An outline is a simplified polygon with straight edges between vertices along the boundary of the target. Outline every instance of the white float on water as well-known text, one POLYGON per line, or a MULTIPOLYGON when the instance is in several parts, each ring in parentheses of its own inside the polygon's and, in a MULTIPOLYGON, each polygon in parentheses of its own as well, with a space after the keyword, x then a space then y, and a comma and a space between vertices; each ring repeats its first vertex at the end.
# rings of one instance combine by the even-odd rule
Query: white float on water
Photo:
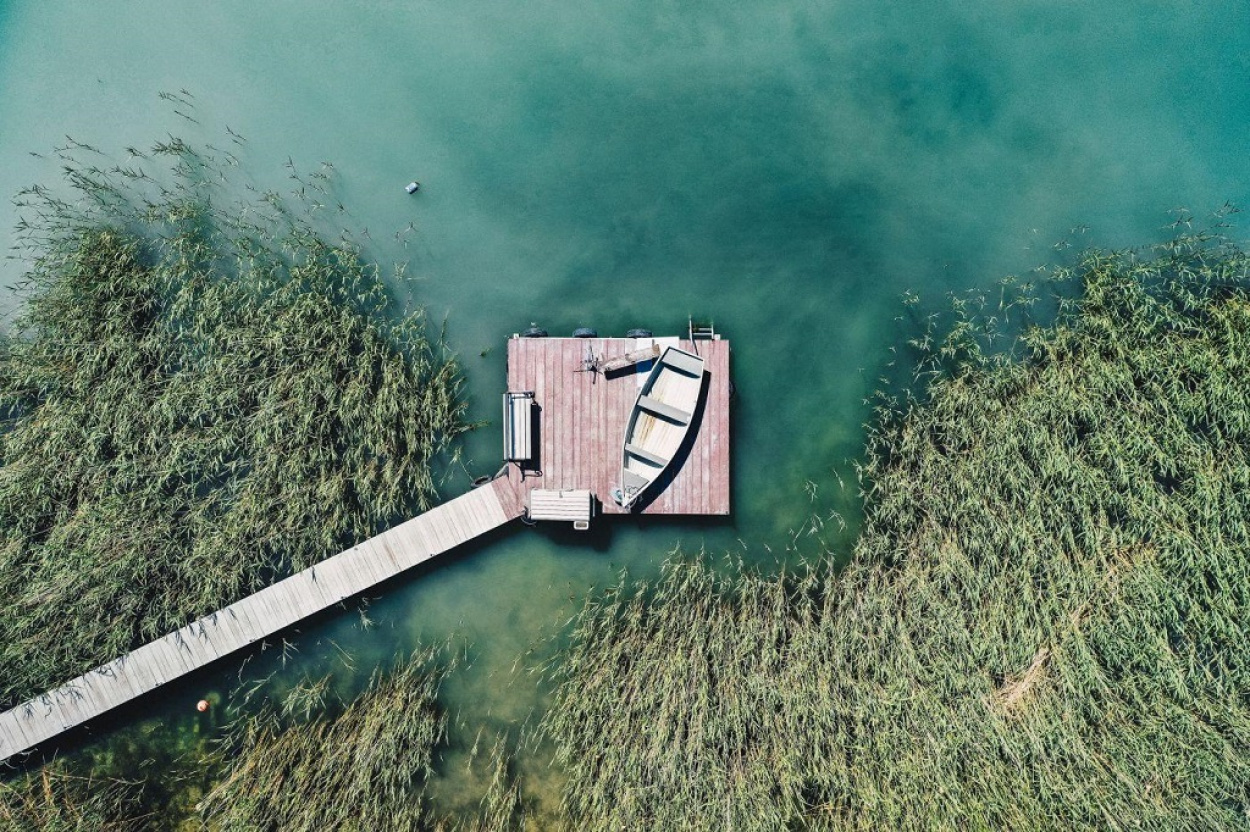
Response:
POLYGON ((414 181, 408 184, 405 189, 408 194, 412 194, 418 191, 420 186, 418 182, 414 181))

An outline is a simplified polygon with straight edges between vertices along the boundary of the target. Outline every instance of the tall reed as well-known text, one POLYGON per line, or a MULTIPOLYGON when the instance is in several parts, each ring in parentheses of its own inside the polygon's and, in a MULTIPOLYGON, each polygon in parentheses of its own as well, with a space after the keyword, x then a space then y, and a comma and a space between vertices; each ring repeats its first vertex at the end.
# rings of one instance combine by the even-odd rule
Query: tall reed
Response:
POLYGON ((866 519, 848 567, 769 579, 745 573, 721 579, 700 560, 671 563, 655 587, 622 586, 589 603, 573 624, 573 648, 555 671, 557 694, 543 725, 569 775, 565 796, 568 828, 1055 829, 1241 829, 1250 811, 1250 667, 1243 659, 1250 620, 1250 256, 1207 235, 1179 239, 1153 252, 1090 252, 1060 277, 1076 280, 1053 325, 1022 328, 1015 343, 986 350, 986 305, 965 304, 949 338, 934 344, 919 394, 881 411, 861 467, 866 519))
POLYGON ((0 827, 9 832, 140 832, 149 819, 136 810, 140 788, 138 784, 76 775, 69 772, 64 765, 52 764, 9 783, 0 782, 0 827))
POLYGON ((498 738, 480 760, 475 753, 471 762, 474 773, 484 773, 478 809, 462 807, 449 814, 436 806, 427 789, 436 778, 448 775, 442 758, 449 720, 439 701, 440 685, 457 664, 446 649, 419 649, 374 674, 366 688, 348 700, 331 693, 333 677, 301 683, 283 693, 273 693, 263 684, 234 699, 231 709, 235 717, 211 762, 223 772, 219 781, 199 804, 200 820, 208 829, 225 831, 269 829, 297 832, 304 830, 430 830, 434 832, 510 832, 525 829, 526 817, 518 781, 512 771, 513 747, 503 738, 498 738))
POLYGON ((347 704, 326 695, 327 680, 303 685, 286 694, 279 702, 239 717, 221 751, 226 776, 200 803, 204 818, 212 829, 231 830, 280 829, 284 831, 410 829, 429 828, 432 822, 423 787, 433 771, 436 749, 445 737, 446 716, 437 704, 438 689, 449 666, 440 664, 437 650, 418 651, 386 672, 376 673, 365 691, 347 704))
POLYGON ((419 312, 401 314, 392 308, 381 275, 346 241, 328 241, 274 193, 254 203, 219 204, 215 163, 173 138, 133 164, 171 164, 166 176, 67 163, 71 199, 39 186, 23 194, 25 253, 30 263, 15 331, 0 347, 0 595, 0 708, 9 707, 375 533, 395 520, 427 507, 436 496, 431 464, 465 428, 458 370, 419 312))

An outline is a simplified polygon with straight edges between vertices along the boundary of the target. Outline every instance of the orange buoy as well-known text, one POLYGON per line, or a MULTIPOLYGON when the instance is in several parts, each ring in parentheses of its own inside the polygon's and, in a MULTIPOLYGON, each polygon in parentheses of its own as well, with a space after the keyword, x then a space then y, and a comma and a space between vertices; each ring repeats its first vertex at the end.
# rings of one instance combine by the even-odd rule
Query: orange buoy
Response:
POLYGON ((206 699, 202 699, 198 701, 196 707, 197 711, 202 713, 207 711, 211 705, 206 699))

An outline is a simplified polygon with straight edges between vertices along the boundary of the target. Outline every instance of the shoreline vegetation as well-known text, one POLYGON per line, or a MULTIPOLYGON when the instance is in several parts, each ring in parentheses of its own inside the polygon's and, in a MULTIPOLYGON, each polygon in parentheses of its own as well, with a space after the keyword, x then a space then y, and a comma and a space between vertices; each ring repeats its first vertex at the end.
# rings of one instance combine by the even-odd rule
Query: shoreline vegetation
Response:
POLYGON ((347 703, 327 694, 329 677, 300 685, 258 709, 249 709, 245 700, 231 707, 238 715, 215 754, 215 765, 225 774, 198 807, 205 825, 223 832, 279 829, 289 832, 387 829, 504 830, 521 828, 519 794, 508 773, 506 748, 501 739, 490 754, 491 779, 477 820, 439 821, 424 791, 435 772, 436 755, 446 739, 448 716, 437 700, 441 683, 456 666, 444 650, 429 649, 417 652, 385 672, 376 672, 365 690, 347 703))
POLYGON ((824 564, 779 577, 713 569, 705 559, 675 560, 653 586, 624 583, 587 605, 573 624, 573 648, 554 668, 558 688, 543 725, 568 776, 564 802, 569 828, 776 829, 1240 829, 1250 810, 1250 666, 1243 660, 1250 616, 1250 256, 1221 239, 1198 234, 1149 252, 1091 252, 1057 277, 1079 281, 1052 325, 1024 328, 1012 348, 989 353, 982 342, 1003 325, 978 304, 965 305, 951 333, 920 366, 925 389, 874 425, 861 473, 866 518, 852 560, 840 572, 824 564))
MULTIPOLYGON (((552 692, 548 710, 514 742, 483 728, 468 760, 482 795, 479 806, 450 817, 430 798, 444 771, 449 716, 438 695, 457 664, 449 649, 426 649, 400 658, 352 699, 335 697, 330 677, 279 692, 264 683, 231 699, 231 722, 204 758, 195 799, 144 796, 151 786, 103 776, 82 755, 0 781, 0 820, 17 829, 327 828, 518 829, 1243 828, 1250 809, 1250 665, 1242 660, 1250 617, 1250 255, 1217 235, 1195 234, 1143 251, 1091 251, 1053 274, 1058 312, 1036 325, 1035 286, 1012 284, 1012 299, 959 299, 948 334, 920 333, 913 389, 880 402, 859 469, 865 515, 849 563, 835 553, 777 575, 701 555, 672 555, 655 582, 622 581, 592 598, 571 621, 544 673, 552 692), (516 761, 550 755, 565 784, 559 818, 531 813, 516 761)), ((458 369, 418 313, 395 317, 378 274, 347 241, 328 242, 271 193, 254 204, 215 205, 219 162, 174 139, 109 170, 71 163, 72 202, 33 187, 24 239, 31 265, 22 314, 0 350, 0 589, 11 602, 0 615, 0 707, 7 707, 342 548, 436 499, 431 466, 466 428, 458 369), (172 183, 156 183, 133 160, 172 164, 172 183)))
MULTIPOLYGON (((466 428, 459 369, 419 313, 395 314, 380 275, 347 241, 329 242, 271 192, 255 203, 219 206, 221 165, 175 138, 108 170, 70 160, 65 167, 72 198, 38 186, 21 194, 23 252, 29 263, 19 316, 0 347, 0 591, 8 601, 0 619, 0 708, 8 708, 309 565, 422 509, 437 499, 431 466, 466 428)), ((96 149, 76 143, 61 158, 103 159, 96 149)))
POLYGON ((0 782, 0 823, 7 832, 137 832, 152 818, 140 807, 141 784, 108 778, 95 778, 72 773, 65 764, 53 762, 13 783, 0 782))

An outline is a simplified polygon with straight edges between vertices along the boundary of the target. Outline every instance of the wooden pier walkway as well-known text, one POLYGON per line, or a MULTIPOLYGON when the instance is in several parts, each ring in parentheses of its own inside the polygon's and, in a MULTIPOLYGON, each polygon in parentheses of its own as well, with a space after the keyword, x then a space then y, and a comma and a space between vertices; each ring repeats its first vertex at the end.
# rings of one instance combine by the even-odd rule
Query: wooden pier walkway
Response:
POLYGON ((0 715, 0 761, 6 760, 171 681, 261 640, 427 560, 501 526, 521 515, 512 487, 504 477, 442 505, 142 647, 0 715))

